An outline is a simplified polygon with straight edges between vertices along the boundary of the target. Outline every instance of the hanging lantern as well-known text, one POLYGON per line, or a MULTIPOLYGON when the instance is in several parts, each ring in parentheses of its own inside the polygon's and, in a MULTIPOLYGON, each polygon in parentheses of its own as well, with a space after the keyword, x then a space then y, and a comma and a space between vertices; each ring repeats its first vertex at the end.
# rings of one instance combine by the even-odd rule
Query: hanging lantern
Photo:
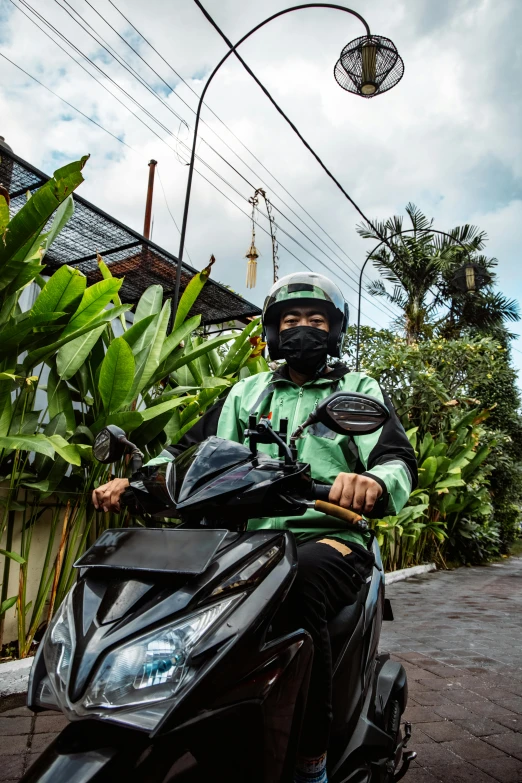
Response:
POLYGON ((258 251, 253 241, 245 257, 248 259, 247 267, 246 286, 248 288, 254 288, 256 284, 257 276, 257 259, 259 255, 258 251))
POLYGON ((451 282, 455 288, 465 293, 472 293, 479 290, 491 282, 491 276, 485 267, 477 263, 469 262, 458 269, 454 275, 451 282))
POLYGON ((368 35, 357 38, 344 47, 334 69, 334 75, 339 85, 344 89, 365 98, 371 98, 393 88, 400 80, 404 73, 404 64, 393 42, 389 39, 382 36, 368 35))

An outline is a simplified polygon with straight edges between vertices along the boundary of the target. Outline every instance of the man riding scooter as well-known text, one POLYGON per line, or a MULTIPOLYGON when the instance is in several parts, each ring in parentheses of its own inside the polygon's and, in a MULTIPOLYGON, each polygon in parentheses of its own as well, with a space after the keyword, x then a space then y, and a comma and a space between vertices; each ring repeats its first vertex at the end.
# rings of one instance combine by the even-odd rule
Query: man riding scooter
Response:
MULTIPOLYGON (((211 435, 242 443, 250 415, 269 417, 276 429, 281 419, 289 419, 289 433, 312 412, 319 402, 335 391, 353 391, 371 395, 384 401, 390 412, 389 420, 374 434, 351 437, 337 434, 320 423, 313 425, 297 443, 299 460, 310 464, 313 479, 332 486, 328 501, 375 518, 400 512, 417 482, 417 465, 413 450, 391 404, 375 380, 361 373, 351 373, 343 364, 327 365, 328 356, 339 359, 348 321, 348 308, 338 287, 326 277, 312 273, 295 273, 282 278, 271 289, 263 307, 263 325, 271 360, 286 360, 275 372, 262 373, 239 381, 225 399, 208 411, 177 446, 176 451, 202 441, 211 435)), ((332 665, 328 623, 344 606, 354 603, 373 566, 373 556, 370 551, 371 533, 339 528, 337 520, 311 509, 298 518, 249 520, 249 529, 284 528, 293 531, 298 543, 299 569, 288 600, 295 627, 302 627, 310 633, 314 644, 314 657, 295 779, 296 783, 327 783, 326 758, 332 712, 332 665)), ((119 499, 128 486, 128 479, 115 479, 93 491, 94 505, 106 511, 119 510, 119 499)), ((261 445, 259 449, 272 454, 273 445, 261 445)))

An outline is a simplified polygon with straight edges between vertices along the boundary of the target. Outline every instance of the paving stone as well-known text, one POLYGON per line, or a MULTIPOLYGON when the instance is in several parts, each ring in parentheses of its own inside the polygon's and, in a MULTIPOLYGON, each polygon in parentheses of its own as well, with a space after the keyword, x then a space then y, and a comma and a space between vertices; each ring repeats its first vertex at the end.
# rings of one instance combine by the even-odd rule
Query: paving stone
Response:
POLYGON ((414 699, 419 705, 426 706, 438 706, 450 704, 444 692, 430 691, 419 691, 415 693, 414 699))
POLYGON ((24 753, 27 747, 28 735, 0 736, 0 756, 6 756, 24 753))
POLYGON ((471 716, 470 718, 459 720, 455 720, 455 723, 462 727, 465 730, 475 736, 482 737, 490 735, 505 733, 509 733, 511 729, 489 718, 476 716, 471 716))
POLYGON ((501 783, 522 783, 522 762, 514 758, 507 757, 503 758, 486 759, 474 761, 473 764, 501 783))
POLYGON ((522 734, 513 732, 513 733, 506 734, 492 735, 484 738, 484 741, 494 747, 510 755, 522 760, 522 734))
POLYGON ((469 690, 462 688, 455 688, 455 689, 446 691, 444 694, 447 699, 457 704, 464 705, 482 700, 483 703, 487 703, 486 699, 469 690))
POLYGON ((461 762, 460 764, 443 767, 439 767, 434 770, 429 769, 430 773, 437 776, 436 779, 442 783, 496 783, 495 779, 485 772, 470 764, 461 762))
POLYGON ((511 729, 515 731, 522 732, 522 716, 512 715, 514 716, 499 716, 495 718, 495 721, 500 724, 507 728, 511 729))
POLYGON ((461 727, 448 720, 431 723, 422 723, 422 731, 437 742, 441 742, 462 739, 468 739, 471 735, 461 727))
POLYGON ((31 729, 32 719, 31 717, 11 717, 7 718, 2 716, 0 719, 0 736, 9 736, 14 735, 29 734, 31 729))
POLYGON ((426 770, 421 768, 410 768, 405 779, 408 783, 440 783, 440 778, 437 776, 435 776, 426 770))
POLYGON ((58 735, 57 733, 43 733, 41 734, 35 734, 32 739, 31 750, 32 753, 41 754, 48 746, 58 735))
POLYGON ((516 714, 502 706, 490 701, 485 700, 480 702, 470 702, 466 704, 467 708, 474 713, 481 716, 492 717, 495 719, 502 717, 517 717, 516 714))
POLYGON ((34 713, 24 706, 3 711, 1 714, 1 718, 8 717, 33 717, 34 713))
POLYGON ((437 743, 431 744, 426 743, 414 748, 412 739, 412 750, 415 749, 417 753, 417 761, 420 766, 429 768, 436 767, 440 765, 457 764, 463 761, 449 749, 442 744, 437 743))
POLYGON ((408 705, 404 714, 404 719, 410 721, 412 724, 417 723, 441 721, 444 719, 439 715, 437 715, 431 707, 413 706, 408 705))
POLYGON ((496 703, 512 712, 522 715, 522 697, 517 696, 513 696, 512 698, 503 699, 499 699, 495 698, 494 700, 496 703))
MULTIPOLYGON (((504 755, 503 751, 491 743, 489 737, 485 742, 481 739, 473 737, 474 738, 457 740, 449 742, 443 744, 443 747, 451 751, 465 760, 468 761, 504 755)), ((502 737, 508 737, 511 735, 497 735, 495 739, 502 737)))
POLYGON ((35 722, 35 726, 34 730, 35 734, 46 733, 57 733, 63 730, 69 722, 63 715, 49 715, 45 714, 39 714, 35 722))
POLYGON ((13 779, 17 779, 22 776, 24 758, 22 754, 18 755, 12 755, 3 757, 0 763, 0 781, 4 782, 13 779))
POLYGON ((446 719, 454 720, 459 719, 473 718, 474 714, 468 709, 460 704, 456 704, 448 701, 446 704, 436 705, 433 707, 433 711, 440 716, 446 719))

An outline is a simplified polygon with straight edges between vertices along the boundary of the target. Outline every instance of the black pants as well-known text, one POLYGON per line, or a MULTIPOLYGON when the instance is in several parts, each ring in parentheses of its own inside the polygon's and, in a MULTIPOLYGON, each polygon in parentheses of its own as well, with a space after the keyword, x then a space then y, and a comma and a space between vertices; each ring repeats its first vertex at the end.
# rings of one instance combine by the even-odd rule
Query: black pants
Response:
POLYGON ((298 572, 288 597, 288 608, 295 628, 302 627, 310 633, 314 644, 314 654, 308 698, 301 737, 300 754, 307 756, 321 755, 327 749, 332 716, 332 660, 330 640, 328 632, 328 622, 338 614, 343 607, 354 603, 372 569, 374 560, 372 553, 360 546, 327 536, 309 541, 298 547, 298 572))

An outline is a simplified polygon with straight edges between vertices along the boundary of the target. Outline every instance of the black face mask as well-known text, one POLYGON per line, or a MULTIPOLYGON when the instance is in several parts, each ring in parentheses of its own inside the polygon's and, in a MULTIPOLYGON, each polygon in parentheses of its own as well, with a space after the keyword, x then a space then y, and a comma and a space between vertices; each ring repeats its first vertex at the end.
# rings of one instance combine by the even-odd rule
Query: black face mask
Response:
POLYGON ((298 326, 281 331, 279 337, 279 350, 289 367, 300 373, 313 376, 326 364, 329 332, 319 328, 306 326, 298 326))

